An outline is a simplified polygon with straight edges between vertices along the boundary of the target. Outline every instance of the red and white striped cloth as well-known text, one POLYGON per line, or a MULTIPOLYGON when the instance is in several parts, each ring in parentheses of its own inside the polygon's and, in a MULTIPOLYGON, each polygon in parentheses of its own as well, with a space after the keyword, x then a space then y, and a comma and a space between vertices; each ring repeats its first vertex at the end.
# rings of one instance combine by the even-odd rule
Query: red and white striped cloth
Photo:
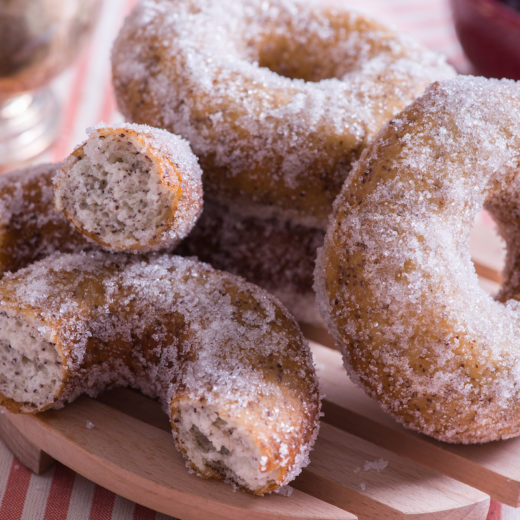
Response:
MULTIPOLYGON (((33 475, 12 456, 4 444, 0 442, 0 520, 166 520, 171 517, 157 513, 117 496, 76 474, 71 470, 58 463, 42 476, 33 475)), ((85 128, 101 122, 114 122, 120 120, 111 88, 110 65, 110 52, 111 44, 125 15, 133 4, 135 0, 111 0, 104 2, 97 27, 89 46, 75 65, 55 81, 53 86, 62 103, 61 126, 60 136, 51 149, 38 159, 39 162, 61 160, 70 152, 73 146, 85 139, 85 128)), ((447 55, 451 63, 461 72, 470 71, 469 66, 455 36, 447 0, 338 0, 361 10, 370 12, 382 20, 414 36, 424 44, 447 55)), ((493 502, 488 520, 505 520, 520 519, 520 511, 493 502)))

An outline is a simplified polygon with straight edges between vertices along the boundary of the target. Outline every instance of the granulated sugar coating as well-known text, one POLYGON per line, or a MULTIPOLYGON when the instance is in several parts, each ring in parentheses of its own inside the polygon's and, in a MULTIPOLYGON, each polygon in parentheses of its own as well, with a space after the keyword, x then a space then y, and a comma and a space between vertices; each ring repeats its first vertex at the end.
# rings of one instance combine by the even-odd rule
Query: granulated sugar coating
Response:
POLYGON ((520 432, 520 307, 518 300, 520 293, 520 83, 462 76, 433 86, 387 125, 361 157, 337 200, 315 273, 315 286, 321 311, 339 343, 343 346, 345 363, 351 375, 397 419, 411 428, 447 442, 475 443, 517 436, 520 432), (484 205, 492 214, 509 248, 502 293, 496 302, 479 287, 469 250, 469 234, 476 214, 484 205))
POLYGON ((205 188, 214 198, 261 205, 312 226, 325 222, 333 202, 353 162, 370 139, 384 123, 415 98, 433 81, 451 77, 454 73, 442 58, 375 21, 339 6, 303 0, 143 0, 127 19, 115 43, 112 56, 114 85, 119 108, 128 120, 166 128, 187 138, 201 162, 203 170, 212 173, 205 178, 205 188))
POLYGON ((19 269, 58 250, 69 253, 96 247, 84 237, 72 228, 62 214, 55 210, 52 180, 61 164, 44 164, 0 175, 0 276, 5 272, 19 269))
POLYGON ((207 477, 223 478, 257 494, 262 494, 276 489, 292 480, 308 462, 308 455, 318 431, 319 395, 311 354, 295 322, 271 295, 244 280, 191 259, 171 256, 152 256, 144 258, 98 252, 72 255, 55 254, 16 273, 5 275, 0 284, 0 348, 0 403, 15 411, 33 412, 64 405, 83 393, 93 396, 112 386, 131 386, 150 396, 159 398, 170 418, 177 446, 186 458, 188 467, 207 477), (27 381, 35 375, 33 367, 52 362, 51 381, 27 381), (13 373, 10 358, 22 358, 26 361, 13 373), (39 383, 40 391, 34 396, 24 388, 39 383), (23 402, 13 398, 24 395, 23 402))
POLYGON ((244 208, 222 204, 207 198, 204 202, 204 212, 193 230, 177 249, 176 253, 189 256, 195 256, 217 268, 239 275, 269 291, 281 300, 298 321, 312 324, 323 327, 324 325, 315 304, 315 295, 312 288, 314 266, 317 248, 323 244, 324 230, 295 224, 275 217, 263 218, 250 213, 244 208))
POLYGON ((65 160, 54 179, 56 208, 63 212, 72 225, 92 240, 109 250, 135 252, 164 250, 173 248, 190 232, 202 209, 202 173, 197 160, 188 143, 183 139, 165 130, 134 124, 121 124, 113 127, 102 126, 89 130, 89 138, 76 148, 65 160))

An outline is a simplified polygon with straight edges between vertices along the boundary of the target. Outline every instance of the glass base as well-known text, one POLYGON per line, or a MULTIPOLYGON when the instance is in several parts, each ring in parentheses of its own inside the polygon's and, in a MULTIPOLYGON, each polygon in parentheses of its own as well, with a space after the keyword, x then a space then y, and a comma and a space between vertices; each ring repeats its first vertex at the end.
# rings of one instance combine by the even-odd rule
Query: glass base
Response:
POLYGON ((9 168, 13 168, 44 152, 56 139, 59 126, 59 105, 50 88, 33 93, 26 93, 10 99, 0 106, 0 171, 9 168))

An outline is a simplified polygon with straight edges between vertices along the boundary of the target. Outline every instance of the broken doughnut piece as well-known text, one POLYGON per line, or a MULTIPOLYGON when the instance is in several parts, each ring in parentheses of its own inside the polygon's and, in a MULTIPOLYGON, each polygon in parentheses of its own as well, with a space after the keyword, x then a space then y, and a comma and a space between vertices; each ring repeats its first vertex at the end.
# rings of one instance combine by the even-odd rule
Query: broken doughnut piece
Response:
POLYGON ((296 323, 279 302, 265 291, 236 276, 213 269, 209 265, 190 259, 169 255, 143 257, 99 251, 79 254, 55 254, 16 272, 6 274, 0 282, 0 404, 15 412, 33 413, 62 406, 84 393, 94 396, 113 386, 130 386, 159 399, 170 418, 175 442, 190 467, 202 476, 227 480, 255 494, 262 494, 275 490, 291 481, 308 462, 308 456, 317 434, 320 404, 317 381, 310 351, 296 323))
POLYGON ((143 252, 175 247, 191 230, 202 209, 201 171, 196 158, 185 140, 166 131, 142 125, 121 125, 116 127, 101 127, 90 130, 88 140, 76 148, 64 162, 55 179, 55 203, 74 227, 91 240, 110 250, 116 251, 143 252))

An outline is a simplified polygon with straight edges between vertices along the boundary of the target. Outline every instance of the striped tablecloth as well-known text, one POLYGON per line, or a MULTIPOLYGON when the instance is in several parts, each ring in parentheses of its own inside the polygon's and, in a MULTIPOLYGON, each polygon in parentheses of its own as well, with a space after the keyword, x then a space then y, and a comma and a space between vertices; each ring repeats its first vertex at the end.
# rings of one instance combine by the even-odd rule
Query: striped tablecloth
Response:
MULTIPOLYGON (((59 463, 42 476, 33 475, 14 458, 0 441, 0 520, 166 520, 171 517, 157 513, 117 496, 78 475, 59 463)), ((101 121, 112 122, 120 120, 111 88, 110 66, 109 61, 111 44, 125 15, 133 4, 133 0, 106 0, 103 4, 98 25, 89 46, 75 65, 55 81, 53 86, 62 103, 61 126, 60 136, 52 148, 37 161, 59 161, 69 153, 74 145, 84 139, 86 128, 101 121)), ((468 72, 470 68, 455 37, 447 0, 338 0, 375 15, 383 21, 392 24, 414 36, 424 44, 447 55, 451 63, 461 72, 468 72)), ((520 517, 520 511, 493 503, 488 520, 507 520, 520 517)))

